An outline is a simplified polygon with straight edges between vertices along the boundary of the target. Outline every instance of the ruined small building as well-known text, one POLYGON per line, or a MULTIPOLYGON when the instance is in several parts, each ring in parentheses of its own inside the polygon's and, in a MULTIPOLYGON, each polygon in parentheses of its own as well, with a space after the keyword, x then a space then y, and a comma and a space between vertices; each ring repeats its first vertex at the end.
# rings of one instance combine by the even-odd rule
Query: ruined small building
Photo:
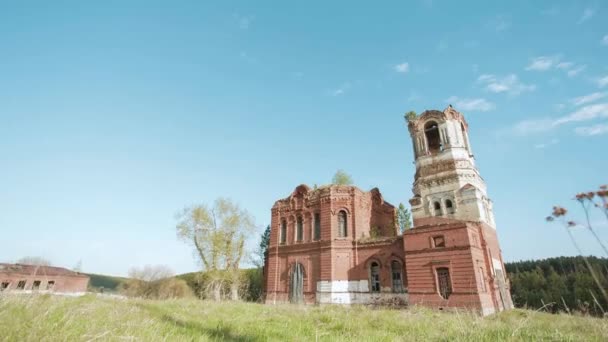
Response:
POLYGON ((468 125, 462 115, 450 106, 443 111, 429 110, 418 116, 407 117, 408 127, 413 143, 416 167, 411 204, 414 227, 403 234, 398 234, 395 208, 384 200, 378 189, 365 192, 353 186, 332 185, 313 190, 304 185, 298 186, 289 197, 277 201, 272 208, 270 243, 265 268, 266 302, 367 304, 388 302, 422 305, 440 308, 465 308, 488 314, 513 307, 508 282, 497 237, 492 205, 486 191, 486 186, 476 167, 468 136, 468 125))
POLYGON ((74 294, 81 294, 86 292, 89 282, 89 276, 60 267, 0 263, 0 292, 27 293, 51 293, 74 294))

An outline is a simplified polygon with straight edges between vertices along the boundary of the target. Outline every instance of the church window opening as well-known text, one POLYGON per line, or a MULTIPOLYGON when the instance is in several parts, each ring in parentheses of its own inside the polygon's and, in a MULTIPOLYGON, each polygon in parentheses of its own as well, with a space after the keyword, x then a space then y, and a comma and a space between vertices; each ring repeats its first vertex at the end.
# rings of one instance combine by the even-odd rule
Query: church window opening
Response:
POLYGON ((4 291, 5 290, 9 287, 10 283, 8 282, 2 282, 0 286, 0 291, 4 291))
POLYGON ((345 211, 341 210, 338 214, 338 230, 339 228, 338 235, 340 237, 346 237, 347 235, 347 215, 345 211))
POLYGON ((376 262, 372 262, 370 266, 370 274, 371 292, 380 292, 380 267, 378 263, 376 262))
POLYGON ((289 286, 289 298, 290 302, 296 304, 303 303, 304 295, 303 297, 304 287, 304 267, 299 263, 295 263, 291 270, 289 286))
POLYGON ((402 271, 401 263, 395 260, 391 262, 391 266, 392 282, 393 292, 398 293, 399 293, 403 292, 403 288, 402 271))
POLYGON ((46 289, 49 290, 53 290, 55 285, 55 281, 48 281, 46 289))
POLYGON ((442 144, 438 126, 436 122, 430 121, 425 125, 424 129, 425 135, 427 142, 428 149, 431 154, 435 154, 443 150, 443 146, 442 144))
POLYGON ((36 291, 39 290, 41 283, 41 281, 40 280, 36 280, 33 282, 32 289, 32 290, 36 291))
POLYGON ((484 273, 483 267, 479 267, 479 279, 481 292, 486 292, 486 287, 484 273))
POLYGON ((299 243, 300 242, 303 240, 303 221, 301 216, 298 216, 297 219, 296 235, 296 239, 299 243))
POLYGON ((287 223, 284 219, 281 224, 280 235, 280 242, 281 244, 285 244, 286 243, 287 227, 287 223))
POLYGON ((444 267, 436 269, 437 276, 437 280, 439 293, 443 299, 448 299, 452 292, 451 280, 450 279, 449 269, 444 267))
POLYGON ((469 153, 470 154, 469 144, 468 140, 468 136, 466 132, 466 130, 463 123, 461 123, 461 126, 462 136, 465 148, 469 153))
POLYGON ((437 236, 433 237, 433 247, 437 248, 444 247, 445 247, 445 239, 443 235, 439 236, 437 236))
POLYGON ((454 209, 452 201, 448 199, 448 200, 445 201, 446 210, 448 214, 454 214, 454 209))
POLYGON ((442 210, 441 205, 439 201, 435 201, 433 205, 434 208, 435 216, 442 216, 442 210))
POLYGON ((17 289, 20 290, 24 290, 26 285, 26 280, 20 280, 17 285, 17 289))
POLYGON ((321 224, 320 213, 315 213, 314 216, 314 240, 320 240, 321 232, 321 224))

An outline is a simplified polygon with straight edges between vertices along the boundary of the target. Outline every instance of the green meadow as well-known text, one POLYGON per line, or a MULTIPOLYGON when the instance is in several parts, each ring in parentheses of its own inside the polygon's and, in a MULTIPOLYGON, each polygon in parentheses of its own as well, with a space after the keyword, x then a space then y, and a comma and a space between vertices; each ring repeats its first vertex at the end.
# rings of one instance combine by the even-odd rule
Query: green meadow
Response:
POLYGON ((368 307, 267 305, 242 302, 224 302, 218 303, 193 299, 167 300, 163 301, 107 298, 90 295, 76 298, 45 295, 31 296, 12 295, 0 297, 0 340, 7 341, 444 341, 448 340, 471 341, 521 340, 530 341, 608 341, 608 320, 604 319, 517 309, 486 317, 482 317, 465 311, 443 312, 417 307, 402 309, 372 308, 368 307))

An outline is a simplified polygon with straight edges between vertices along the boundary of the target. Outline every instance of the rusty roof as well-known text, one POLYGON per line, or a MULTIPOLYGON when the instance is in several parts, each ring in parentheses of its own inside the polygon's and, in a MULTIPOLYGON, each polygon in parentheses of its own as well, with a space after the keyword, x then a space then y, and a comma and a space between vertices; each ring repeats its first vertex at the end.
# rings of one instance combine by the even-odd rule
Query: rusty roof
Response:
POLYGON ((16 264, 0 263, 0 274, 4 273, 5 274, 9 273, 16 274, 28 275, 47 276, 66 276, 85 277, 89 277, 85 275, 65 268, 60 267, 48 266, 33 265, 21 264, 16 264))

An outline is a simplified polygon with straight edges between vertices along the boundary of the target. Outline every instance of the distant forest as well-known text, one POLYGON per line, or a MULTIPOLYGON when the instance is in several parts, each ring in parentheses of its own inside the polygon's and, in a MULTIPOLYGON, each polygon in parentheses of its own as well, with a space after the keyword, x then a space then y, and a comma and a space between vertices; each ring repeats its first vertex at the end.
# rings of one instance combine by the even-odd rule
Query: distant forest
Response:
MULTIPOLYGON (((507 263, 505 265, 511 284, 511 291, 513 300, 516 307, 525 307, 531 309, 542 309, 551 312, 576 312, 601 316, 608 311, 608 300, 596 284, 582 256, 576 257, 558 257, 541 260, 523 261, 507 263)), ((594 270, 604 290, 608 292, 608 258, 587 257, 588 261, 594 270)))

